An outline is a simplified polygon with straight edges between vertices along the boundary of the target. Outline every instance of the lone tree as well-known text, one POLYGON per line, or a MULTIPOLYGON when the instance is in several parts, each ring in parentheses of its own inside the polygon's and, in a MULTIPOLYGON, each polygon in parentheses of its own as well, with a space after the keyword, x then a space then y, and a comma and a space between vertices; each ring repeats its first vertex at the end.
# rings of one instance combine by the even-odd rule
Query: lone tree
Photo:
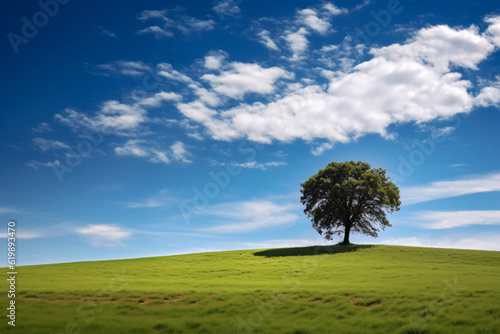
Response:
POLYGON ((340 235, 344 233, 343 245, 350 245, 349 238, 351 232, 362 233, 376 238, 379 230, 391 225, 386 217, 386 212, 391 213, 399 210, 401 203, 399 197, 399 190, 395 184, 389 181, 385 170, 380 168, 372 169, 368 163, 351 161, 341 163, 333 162, 301 184, 301 202, 307 207, 303 210, 311 219, 316 230, 328 240, 332 240, 332 235, 340 235))

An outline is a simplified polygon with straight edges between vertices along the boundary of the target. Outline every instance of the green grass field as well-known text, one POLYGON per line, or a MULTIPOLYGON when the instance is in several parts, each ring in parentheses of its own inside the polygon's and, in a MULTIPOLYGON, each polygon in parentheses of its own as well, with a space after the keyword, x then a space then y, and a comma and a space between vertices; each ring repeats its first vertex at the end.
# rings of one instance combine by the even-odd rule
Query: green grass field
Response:
MULTIPOLYGON (((4 318, 0 327, 2 333, 231 333, 494 333, 500 333, 500 252, 367 245, 233 251, 123 260, 58 264, 18 267, 16 303, 16 327, 8 326, 5 311, 8 301, 6 292, 1 295, 4 318)), ((3 279, 1 291, 8 291, 7 282, 3 279)))

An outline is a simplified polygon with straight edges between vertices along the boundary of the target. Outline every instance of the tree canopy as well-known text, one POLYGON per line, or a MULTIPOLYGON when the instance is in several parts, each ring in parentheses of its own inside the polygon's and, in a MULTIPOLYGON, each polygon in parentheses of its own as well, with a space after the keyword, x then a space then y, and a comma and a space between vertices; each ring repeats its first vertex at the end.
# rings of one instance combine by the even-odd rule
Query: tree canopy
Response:
POLYGON ((332 240, 332 236, 344 234, 343 244, 349 244, 349 237, 351 232, 365 234, 376 238, 379 230, 391 225, 386 216, 386 212, 391 213, 399 210, 401 204, 399 194, 399 189, 394 183, 390 182, 385 170, 381 168, 372 168, 368 163, 362 162, 347 161, 345 162, 333 162, 301 184, 302 190, 301 202, 306 206, 304 211, 311 220, 315 229, 328 240, 332 240))

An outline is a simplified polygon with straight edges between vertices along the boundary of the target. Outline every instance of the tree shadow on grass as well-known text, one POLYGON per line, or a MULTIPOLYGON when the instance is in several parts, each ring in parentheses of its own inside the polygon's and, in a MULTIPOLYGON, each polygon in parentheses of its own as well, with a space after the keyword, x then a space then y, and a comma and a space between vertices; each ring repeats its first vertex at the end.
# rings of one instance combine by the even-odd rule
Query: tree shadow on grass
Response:
POLYGON ((295 247, 293 248, 282 248, 270 249, 253 253, 256 256, 275 257, 292 256, 306 256, 326 254, 332 254, 352 252, 362 249, 374 247, 371 245, 346 245, 336 244, 338 245, 324 246, 295 247))

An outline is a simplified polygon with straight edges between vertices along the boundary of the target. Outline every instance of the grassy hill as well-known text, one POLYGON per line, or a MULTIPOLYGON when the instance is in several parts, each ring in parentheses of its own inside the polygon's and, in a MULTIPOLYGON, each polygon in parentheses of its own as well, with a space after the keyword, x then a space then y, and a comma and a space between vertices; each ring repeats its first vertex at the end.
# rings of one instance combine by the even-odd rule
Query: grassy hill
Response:
MULTIPOLYGON (((500 333, 500 252, 364 245, 344 247, 340 246, 218 252, 138 259, 27 266, 18 267, 16 305, 16 328, 8 326, 4 307, 9 303, 5 292, 0 298, 4 316, 0 328, 5 333, 281 333, 500 333)), ((5 279, 1 284, 2 291, 9 291, 5 279)))

